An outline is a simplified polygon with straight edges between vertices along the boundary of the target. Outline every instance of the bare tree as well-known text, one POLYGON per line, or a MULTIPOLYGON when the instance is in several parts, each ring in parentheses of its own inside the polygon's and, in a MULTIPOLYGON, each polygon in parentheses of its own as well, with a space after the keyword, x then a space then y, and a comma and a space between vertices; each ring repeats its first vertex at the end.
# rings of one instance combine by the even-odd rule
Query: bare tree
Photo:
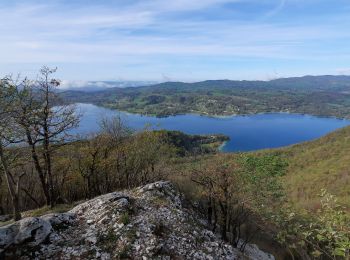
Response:
POLYGON ((76 112, 75 106, 71 105, 60 105, 59 98, 57 92, 57 88, 60 84, 58 80, 51 78, 52 74, 56 72, 56 69, 51 69, 47 67, 43 67, 40 71, 40 75, 38 79, 34 81, 24 80, 19 84, 12 80, 10 82, 16 91, 16 95, 15 104, 16 108, 14 116, 16 122, 22 129, 25 134, 26 141, 31 150, 31 156, 35 166, 36 171, 39 177, 46 200, 47 205, 55 206, 55 189, 53 180, 52 165, 52 157, 54 149, 68 141, 70 136, 68 132, 79 124, 79 116, 76 112))
POLYGON ((124 120, 122 119, 120 114, 117 115, 110 118, 104 117, 100 122, 101 135, 108 135, 109 138, 111 142, 111 145, 118 145, 122 139, 123 140, 126 137, 131 135, 133 131, 132 130, 131 128, 127 126, 124 120))
POLYGON ((38 85, 38 90, 40 94, 40 100, 42 104, 40 111, 38 114, 39 121, 38 122, 38 134, 43 140, 43 153, 45 169, 46 170, 45 174, 48 179, 47 185, 49 188, 50 203, 52 207, 55 202, 55 197, 52 173, 52 146, 64 143, 68 139, 67 131, 77 126, 79 122, 79 118, 75 111, 75 107, 71 105, 63 105, 58 107, 54 107, 58 102, 58 98, 56 90, 60 83, 57 79, 50 78, 51 74, 55 73, 57 69, 51 69, 47 67, 43 67, 40 71, 42 77, 37 81, 38 85))
POLYGON ((21 217, 19 202, 20 182, 21 179, 25 173, 25 171, 18 172, 13 169, 16 167, 18 155, 14 152, 14 148, 9 151, 7 148, 9 145, 23 141, 22 137, 11 116, 13 112, 13 107, 12 107, 14 88, 10 85, 8 85, 8 80, 4 79, 0 81, 0 158, 1 166, 6 182, 11 199, 12 203, 14 220, 18 220, 22 218, 21 217))

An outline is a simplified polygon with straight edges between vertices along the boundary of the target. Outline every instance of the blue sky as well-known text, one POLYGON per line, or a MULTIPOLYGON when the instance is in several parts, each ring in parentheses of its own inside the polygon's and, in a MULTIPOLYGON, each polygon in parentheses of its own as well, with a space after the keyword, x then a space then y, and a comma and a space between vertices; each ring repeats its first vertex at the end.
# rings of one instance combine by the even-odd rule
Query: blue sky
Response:
POLYGON ((159 81, 170 80, 193 81, 208 79, 267 79, 292 76, 330 74, 338 75, 350 74, 350 0, 171 0, 77 0, 27 1, 0 0, 0 75, 11 73, 20 73, 31 76, 44 64, 59 67, 58 76, 65 80, 154 80, 159 81))

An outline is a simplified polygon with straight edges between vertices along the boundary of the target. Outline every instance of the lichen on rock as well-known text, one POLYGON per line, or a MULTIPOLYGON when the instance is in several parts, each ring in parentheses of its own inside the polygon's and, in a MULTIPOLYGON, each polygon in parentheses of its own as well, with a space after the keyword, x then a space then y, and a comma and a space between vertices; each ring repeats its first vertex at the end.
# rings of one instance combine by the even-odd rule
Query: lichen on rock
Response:
POLYGON ((159 181, 131 190, 106 194, 83 203, 64 214, 51 214, 38 218, 27 218, 7 226, 0 228, 0 247, 3 256, 15 256, 22 259, 149 259, 275 259, 270 255, 261 251, 254 245, 247 245, 247 253, 244 255, 236 249, 221 240, 204 226, 204 221, 191 209, 182 205, 183 197, 169 181, 159 181), (63 224, 65 228, 61 228, 63 224))

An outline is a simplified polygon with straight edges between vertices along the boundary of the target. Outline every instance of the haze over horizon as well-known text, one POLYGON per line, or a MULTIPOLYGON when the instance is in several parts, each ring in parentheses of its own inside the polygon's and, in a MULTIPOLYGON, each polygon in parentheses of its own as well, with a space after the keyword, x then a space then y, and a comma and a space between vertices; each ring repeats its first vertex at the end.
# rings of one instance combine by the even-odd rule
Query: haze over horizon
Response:
POLYGON ((170 2, 161 0, 103 1, 61 0, 47 1, 33 0, 25 1, 17 0, 11 1, 5 0, 0 2, 0 15, 2 19, 0 30, 2 37, 0 45, 0 76, 15 72, 34 77, 41 65, 58 66, 58 77, 67 81, 84 80, 185 81, 198 81, 210 79, 253 80, 266 80, 283 77, 326 74, 339 75, 350 74, 350 48, 348 44, 350 37, 350 2, 345 0, 312 0, 308 1, 294 0, 199 0, 190 1, 180 0, 170 2))

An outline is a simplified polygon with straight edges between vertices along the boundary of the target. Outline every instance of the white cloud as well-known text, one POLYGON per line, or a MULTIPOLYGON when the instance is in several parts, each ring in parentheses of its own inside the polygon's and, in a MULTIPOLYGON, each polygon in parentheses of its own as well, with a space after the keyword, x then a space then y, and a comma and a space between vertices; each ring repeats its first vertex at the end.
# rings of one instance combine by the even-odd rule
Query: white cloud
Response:
POLYGON ((338 74, 343 75, 350 75, 350 67, 348 68, 338 68, 334 71, 338 74))
POLYGON ((251 19, 242 16, 224 15, 227 10, 223 9, 208 18, 203 15, 196 19, 190 15, 200 10, 208 12, 212 8, 220 8, 223 4, 248 3, 259 2, 255 0, 179 0, 175 1, 153 0, 142 0, 131 4, 113 5, 105 6, 97 4, 83 4, 79 7, 63 6, 57 2, 48 2, 42 5, 33 3, 0 7, 0 33, 2 37, 0 44, 0 64, 21 63, 94 63, 113 62, 121 66, 131 66, 137 64, 147 64, 147 60, 160 60, 164 63, 168 62, 165 57, 197 57, 208 56, 214 59, 219 57, 303 60, 321 60, 343 58, 350 54, 337 49, 318 48, 318 45, 330 45, 335 38, 345 42, 350 39, 350 32, 345 24, 350 24, 349 17, 339 15, 324 23, 311 20, 307 22, 287 19, 272 22, 270 19, 277 15, 291 3, 302 4, 300 0, 264 0, 259 3, 267 3, 271 10, 258 13, 251 19))
POLYGON ((267 12, 264 16, 264 18, 266 18, 276 15, 278 13, 285 7, 287 0, 280 0, 279 3, 277 1, 277 5, 271 10, 267 12))
POLYGON ((192 1, 186 0, 167 1, 161 0, 145 0, 140 2, 134 6, 134 10, 142 10, 146 9, 155 13, 171 12, 190 11, 202 9, 221 4, 230 3, 240 2, 244 2, 244 0, 190 0, 192 1))
POLYGON ((80 88, 88 85, 89 83, 89 81, 79 80, 62 80, 60 85, 60 88, 64 89, 68 89, 74 87, 80 88))

